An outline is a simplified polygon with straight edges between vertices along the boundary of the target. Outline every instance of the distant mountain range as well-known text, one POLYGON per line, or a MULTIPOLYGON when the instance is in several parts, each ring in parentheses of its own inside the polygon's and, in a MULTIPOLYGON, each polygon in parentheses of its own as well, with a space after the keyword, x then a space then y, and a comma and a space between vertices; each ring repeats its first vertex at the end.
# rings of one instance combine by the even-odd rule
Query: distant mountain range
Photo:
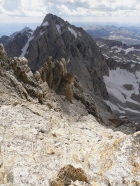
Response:
POLYGON ((131 45, 136 44, 140 44, 140 26, 135 26, 127 27, 123 26, 119 27, 112 25, 104 25, 106 26, 98 25, 87 25, 89 24, 83 26, 83 27, 87 32, 89 34, 94 38, 102 38, 107 39, 120 41, 126 44, 131 45))

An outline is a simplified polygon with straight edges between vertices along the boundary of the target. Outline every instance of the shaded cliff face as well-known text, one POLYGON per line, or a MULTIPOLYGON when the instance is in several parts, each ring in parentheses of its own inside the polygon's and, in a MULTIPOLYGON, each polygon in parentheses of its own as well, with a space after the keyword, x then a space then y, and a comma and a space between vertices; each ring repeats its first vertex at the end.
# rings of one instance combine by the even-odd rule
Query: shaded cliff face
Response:
POLYGON ((38 70, 44 63, 48 56, 52 56, 53 60, 60 60, 63 56, 66 60, 67 64, 67 68, 69 72, 73 72, 79 79, 83 86, 86 92, 93 93, 97 95, 106 99, 108 97, 105 85, 103 81, 103 75, 107 74, 108 72, 107 66, 100 51, 100 50, 94 41, 82 28, 78 28, 72 25, 58 17, 51 14, 48 14, 43 21, 43 22, 34 32, 33 38, 30 42, 25 57, 28 59, 30 68, 34 71, 38 70))

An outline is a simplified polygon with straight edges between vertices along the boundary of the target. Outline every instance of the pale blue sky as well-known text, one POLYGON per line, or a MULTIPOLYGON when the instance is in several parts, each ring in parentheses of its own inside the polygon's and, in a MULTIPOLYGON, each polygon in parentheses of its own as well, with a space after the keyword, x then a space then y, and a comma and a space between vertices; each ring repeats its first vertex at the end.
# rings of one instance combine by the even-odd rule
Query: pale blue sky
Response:
POLYGON ((36 22, 41 23, 43 19, 47 13, 51 13, 61 17, 66 20, 70 22, 80 22, 78 21, 84 22, 82 21, 89 22, 140 22, 140 0, 0 0, 0 23, 23 23, 36 22))

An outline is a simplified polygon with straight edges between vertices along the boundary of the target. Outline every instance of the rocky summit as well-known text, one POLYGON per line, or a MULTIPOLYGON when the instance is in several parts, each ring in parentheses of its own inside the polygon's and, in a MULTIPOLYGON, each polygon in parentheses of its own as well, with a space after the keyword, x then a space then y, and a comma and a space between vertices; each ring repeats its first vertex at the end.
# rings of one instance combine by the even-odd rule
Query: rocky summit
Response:
MULTIPOLYGON (((61 58, 54 62, 52 57, 48 57, 34 74, 28 64, 28 60, 24 57, 16 57, 8 58, 4 48, 0 43, 0 185, 7 186, 43 186, 41 185, 50 186, 140 186, 140 133, 133 123, 126 119, 120 119, 112 115, 109 111, 103 114, 99 110, 90 94, 85 94, 79 79, 73 72, 69 72, 67 68, 67 59, 61 58)), ((48 26, 46 18, 42 26, 48 26)))

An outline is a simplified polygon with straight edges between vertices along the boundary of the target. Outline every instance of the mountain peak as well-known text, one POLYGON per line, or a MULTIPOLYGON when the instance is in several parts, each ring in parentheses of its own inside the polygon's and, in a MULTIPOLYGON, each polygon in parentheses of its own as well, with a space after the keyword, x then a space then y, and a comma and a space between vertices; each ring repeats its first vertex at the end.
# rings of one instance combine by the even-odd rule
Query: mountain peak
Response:
POLYGON ((42 26, 48 26, 51 22, 55 22, 57 24, 64 25, 64 23, 66 23, 63 19, 55 15, 49 13, 49 14, 46 15, 41 25, 42 26))
POLYGON ((10 35, 10 37, 11 39, 15 37, 16 35, 20 33, 20 34, 24 34, 26 32, 31 31, 32 33, 32 30, 28 27, 23 28, 22 30, 14 32, 14 33, 10 35))
POLYGON ((29 27, 25 27, 25 28, 19 31, 19 33, 23 34, 25 32, 31 30, 29 27))

